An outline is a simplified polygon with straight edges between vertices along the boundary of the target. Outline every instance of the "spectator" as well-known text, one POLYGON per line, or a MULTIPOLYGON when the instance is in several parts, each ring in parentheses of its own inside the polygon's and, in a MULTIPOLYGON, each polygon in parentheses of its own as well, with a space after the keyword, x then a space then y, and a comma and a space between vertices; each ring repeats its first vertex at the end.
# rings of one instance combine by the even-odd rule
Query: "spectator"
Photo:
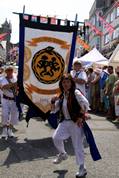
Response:
POLYGON ((114 101, 113 91, 115 80, 116 82, 116 77, 113 70, 113 66, 108 66, 108 70, 109 76, 106 82, 105 93, 105 94, 109 99, 109 109, 107 114, 107 118, 110 119, 112 119, 113 120, 115 116, 114 101))
POLYGON ((118 79, 115 83, 113 90, 114 98, 115 107, 115 111, 116 119, 112 122, 115 123, 119 123, 119 81, 118 79))
POLYGON ((77 61, 74 62, 73 66, 73 70, 71 71, 71 75, 76 84, 76 88, 80 90, 83 95, 86 96, 86 87, 87 79, 87 75, 83 68, 82 67, 82 66, 81 62, 77 60, 77 61))
POLYGON ((101 69, 97 68, 94 70, 95 76, 94 80, 91 81, 92 87, 92 97, 91 95, 92 99, 92 108, 91 109, 95 112, 99 112, 100 110, 100 90, 99 83, 101 71, 101 69))
MULTIPOLYGON (((4 68, 3 67, 0 67, 0 86, 1 86, 1 82, 2 82, 4 76, 4 68)), ((0 103, 2 102, 2 90, 0 89, 0 103)), ((1 88, 1 87, 0 88, 1 88)))
POLYGON ((2 106, 2 123, 3 127, 2 138, 13 137, 14 135, 13 131, 12 130, 14 125, 18 123, 18 109, 16 105, 15 98, 16 93, 17 89, 17 85, 16 83, 17 79, 15 77, 14 79, 13 72, 13 68, 12 66, 8 66, 5 70, 6 75, 3 79, 1 83, 1 88, 3 93, 2 106))
POLYGON ((107 66, 104 66, 102 69, 102 71, 100 75, 100 81, 99 79, 100 89, 100 95, 101 109, 102 112, 105 112, 107 108, 106 107, 105 98, 106 100, 104 93, 105 89, 106 81, 107 80, 109 75, 107 70, 107 66))
POLYGON ((91 68, 88 68, 87 75, 88 80, 87 85, 87 98, 90 104, 91 107, 92 105, 92 96, 91 98, 92 94, 92 86, 91 82, 94 80, 95 76, 93 69, 94 68, 89 67, 91 68))

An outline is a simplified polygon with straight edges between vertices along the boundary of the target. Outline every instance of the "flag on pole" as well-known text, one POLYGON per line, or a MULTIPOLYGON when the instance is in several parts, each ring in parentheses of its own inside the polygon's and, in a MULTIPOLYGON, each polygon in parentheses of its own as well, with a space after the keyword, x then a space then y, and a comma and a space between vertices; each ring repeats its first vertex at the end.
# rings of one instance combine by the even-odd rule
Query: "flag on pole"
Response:
POLYGON ((77 42, 76 40, 77 44, 78 44, 82 46, 85 50, 90 51, 91 49, 91 47, 82 39, 81 38, 79 35, 77 38, 77 42))
POLYGON ((27 122, 30 117, 34 117, 38 116, 45 117, 49 112, 51 108, 50 103, 52 97, 59 91, 59 86, 58 88, 59 81, 63 74, 69 72, 71 69, 72 63, 74 56, 75 46, 78 27, 78 22, 75 26, 70 25, 70 22, 65 25, 61 25, 61 19, 54 19, 56 24, 52 23, 53 18, 47 18, 47 23, 42 22, 44 17, 34 16, 33 18, 30 14, 27 19, 23 17, 23 14, 20 14, 20 33, 19 56, 19 69, 18 74, 19 96, 19 101, 28 105, 29 105, 29 111, 27 117, 27 122))

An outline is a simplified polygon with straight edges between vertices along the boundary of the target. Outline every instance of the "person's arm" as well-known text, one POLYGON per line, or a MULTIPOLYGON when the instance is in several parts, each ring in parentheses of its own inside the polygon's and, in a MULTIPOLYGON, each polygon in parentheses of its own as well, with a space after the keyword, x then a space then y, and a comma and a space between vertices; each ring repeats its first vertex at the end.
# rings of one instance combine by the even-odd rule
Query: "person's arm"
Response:
POLYGON ((55 113, 60 109, 59 102, 59 97, 56 96, 52 98, 51 101, 51 113, 55 113))
POLYGON ((119 84, 115 84, 113 88, 113 95, 118 94, 119 92, 119 84))
POLYGON ((106 95, 110 92, 115 81, 115 76, 114 75, 110 75, 108 79, 108 81, 105 93, 106 95))
POLYGON ((114 96, 117 92, 117 90, 116 86, 114 86, 113 90, 113 94, 114 96))
POLYGON ((79 75, 79 77, 75 77, 74 80, 75 82, 79 84, 83 84, 87 83, 88 78, 87 80, 87 74, 86 73, 82 71, 79 75))
POLYGON ((101 75, 98 75, 94 78, 95 79, 90 82, 93 84, 95 84, 98 80, 99 82, 100 76, 101 75))
POLYGON ((85 96, 78 90, 75 90, 75 95, 78 102, 82 109, 82 112, 88 112, 86 111, 90 110, 89 103, 85 96))
POLYGON ((84 126, 83 125, 83 121, 84 122, 83 118, 78 118, 76 122, 76 124, 80 127, 84 126))
POLYGON ((17 86, 17 83, 16 82, 14 83, 2 84, 1 87, 2 90, 7 89, 11 89, 17 86))
POLYGON ((85 84, 87 82, 85 80, 78 78, 74 78, 74 81, 79 84, 85 84))

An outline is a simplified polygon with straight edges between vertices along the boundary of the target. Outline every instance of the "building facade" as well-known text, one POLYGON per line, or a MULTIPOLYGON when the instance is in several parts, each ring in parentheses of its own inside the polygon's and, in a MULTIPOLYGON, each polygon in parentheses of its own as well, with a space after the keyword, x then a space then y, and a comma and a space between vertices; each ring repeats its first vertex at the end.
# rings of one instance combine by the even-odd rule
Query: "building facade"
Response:
POLYGON ((10 44, 11 34, 12 30, 11 23, 7 21, 7 18, 4 23, 1 25, 0 30, 0 34, 8 33, 6 34, 8 35, 5 35, 4 39, 0 40, 1 45, 4 46, 4 49, 6 53, 5 57, 6 56, 5 62, 7 59, 8 61, 8 55, 10 48, 10 44))
POLYGON ((94 46, 95 47, 106 57, 109 58, 119 42, 119 0, 118 1, 112 0, 95 0, 95 1, 93 4, 89 13, 89 20, 85 21, 86 25, 86 37, 87 41, 93 49, 94 46), (111 26, 112 30, 112 33, 109 32, 109 28, 106 27, 111 26), (89 27, 89 21, 91 25, 89 27))

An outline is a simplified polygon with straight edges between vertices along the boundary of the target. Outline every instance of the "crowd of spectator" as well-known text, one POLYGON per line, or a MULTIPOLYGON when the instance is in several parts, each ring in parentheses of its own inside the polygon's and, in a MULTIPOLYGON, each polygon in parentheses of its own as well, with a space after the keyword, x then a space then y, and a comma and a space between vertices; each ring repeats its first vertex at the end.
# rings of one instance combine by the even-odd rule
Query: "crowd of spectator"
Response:
POLYGON ((115 123, 119 123, 119 66, 117 66, 114 70, 113 66, 104 66, 101 68, 96 68, 94 69, 93 67, 85 68, 82 65, 80 61, 75 61, 73 65, 73 69, 71 72, 72 77, 73 77, 77 87, 87 98, 90 104, 91 112, 92 112, 96 114, 102 113, 100 114, 105 114, 105 116, 113 122, 115 123))

